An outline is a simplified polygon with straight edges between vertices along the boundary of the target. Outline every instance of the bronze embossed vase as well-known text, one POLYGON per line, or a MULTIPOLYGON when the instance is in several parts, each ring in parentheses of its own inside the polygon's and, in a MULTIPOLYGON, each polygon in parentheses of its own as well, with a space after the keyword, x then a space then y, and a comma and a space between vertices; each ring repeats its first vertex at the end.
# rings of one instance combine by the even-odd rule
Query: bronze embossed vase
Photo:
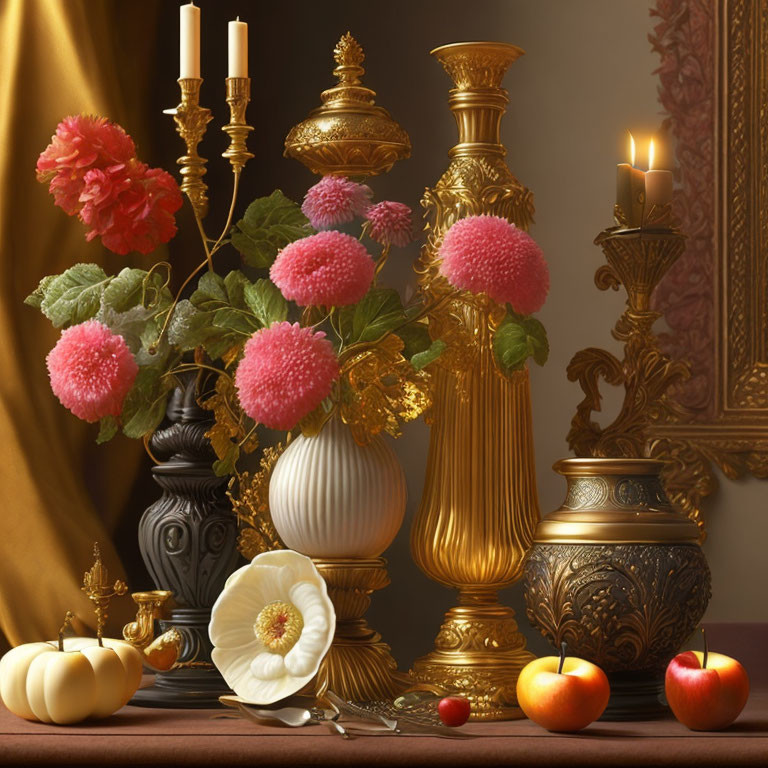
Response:
POLYGON ((698 526, 671 506, 659 477, 664 462, 647 459, 577 458, 558 461, 553 468, 567 479, 567 495, 562 507, 546 516, 538 526, 524 566, 525 597, 528 618, 556 648, 565 640, 570 654, 584 658, 600 666, 610 678, 611 698, 603 720, 623 720, 649 718, 664 715, 663 691, 665 667, 700 621, 710 598, 710 572, 698 542, 698 526))

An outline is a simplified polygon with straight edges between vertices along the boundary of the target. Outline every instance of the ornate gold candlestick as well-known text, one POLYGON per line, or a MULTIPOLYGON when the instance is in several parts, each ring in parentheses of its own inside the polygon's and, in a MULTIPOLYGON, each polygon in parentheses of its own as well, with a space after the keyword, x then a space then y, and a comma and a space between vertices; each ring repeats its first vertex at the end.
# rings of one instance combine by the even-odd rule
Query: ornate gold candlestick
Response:
POLYGON ((254 129, 244 121, 247 106, 250 100, 250 78, 226 78, 226 99, 230 109, 230 122, 221 129, 230 136, 230 147, 221 155, 229 160, 236 175, 240 173, 246 162, 254 156, 246 149, 246 141, 248 133, 254 129))
POLYGON ((622 211, 616 207, 618 226, 603 230, 594 242, 601 246, 608 263, 597 270, 594 281, 600 290, 624 286, 627 293, 627 304, 611 335, 624 343, 624 357, 622 361, 603 349, 587 348, 574 355, 567 369, 568 378, 579 383, 586 396, 578 406, 567 437, 570 448, 580 457, 642 458, 654 455, 649 440, 648 428, 663 415, 668 422, 682 412, 666 396, 668 389, 689 376, 688 364, 675 360, 660 351, 652 327, 661 314, 650 309, 651 296, 656 286, 683 251, 685 236, 671 224, 670 206, 651 209, 638 229, 622 225, 626 220, 622 211), (619 413, 611 424, 603 428, 591 419, 591 413, 600 410, 599 378, 612 385, 625 387, 625 397, 619 413))
MULTIPOLYGON (((459 589, 459 606, 449 610, 432 652, 414 663, 412 674, 419 683, 464 693, 472 703, 472 719, 507 719, 522 716, 516 700, 516 681, 521 668, 532 659, 518 630, 512 610, 498 603, 497 591, 520 578, 523 557, 530 544, 539 515, 535 475, 528 369, 510 378, 499 375, 493 359, 491 330, 499 320, 499 309, 482 302, 447 301, 429 320, 440 337, 450 336, 454 350, 435 374, 433 418, 424 493, 410 536, 413 559, 426 574, 442 584, 459 589)), ((435 187, 426 191, 423 201, 429 236, 417 267, 422 287, 432 300, 450 290, 438 273, 437 253, 443 234, 459 218, 483 213, 503 216, 526 230, 533 217, 532 195, 507 168, 498 130, 509 98, 500 84, 508 68, 524 51, 507 43, 457 43, 432 50, 456 84, 448 100, 459 129, 459 143, 450 151, 451 163, 435 187)))
POLYGON ((163 112, 173 116, 179 133, 186 145, 187 153, 176 161, 181 167, 182 182, 181 188, 190 200, 197 218, 201 220, 207 215, 208 209, 207 185, 201 180, 206 172, 205 165, 207 161, 198 154, 197 148, 205 133, 207 124, 212 118, 210 110, 199 105, 200 90, 203 78, 183 78, 178 80, 181 91, 181 103, 176 107, 163 112))
POLYGON ((90 570, 84 573, 82 590, 93 603, 97 622, 97 636, 99 645, 102 645, 103 628, 108 616, 109 603, 113 597, 123 595, 127 590, 127 585, 119 579, 110 586, 108 570, 102 562, 98 543, 94 543, 93 553, 95 561, 90 570))

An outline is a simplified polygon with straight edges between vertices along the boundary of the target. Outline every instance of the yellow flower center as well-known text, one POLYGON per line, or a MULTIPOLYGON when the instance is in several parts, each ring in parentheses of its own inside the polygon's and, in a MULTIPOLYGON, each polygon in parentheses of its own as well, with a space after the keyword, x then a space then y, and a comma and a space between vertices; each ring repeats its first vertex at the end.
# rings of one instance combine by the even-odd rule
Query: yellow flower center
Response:
POLYGON ((301 634, 304 624, 302 615, 292 604, 282 601, 276 601, 266 605, 258 614, 254 627, 255 635, 272 651, 284 655, 295 645, 301 634))

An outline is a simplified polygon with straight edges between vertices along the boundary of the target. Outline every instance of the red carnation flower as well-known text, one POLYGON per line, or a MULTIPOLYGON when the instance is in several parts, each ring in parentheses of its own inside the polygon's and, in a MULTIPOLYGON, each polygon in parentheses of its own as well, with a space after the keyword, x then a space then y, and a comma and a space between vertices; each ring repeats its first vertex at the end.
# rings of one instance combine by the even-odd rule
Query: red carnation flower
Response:
POLYGON ((93 168, 102 169, 126 163, 135 156, 135 144, 122 127, 102 117, 79 115, 67 117, 60 122, 50 144, 39 157, 37 163, 37 177, 40 182, 50 182, 49 191, 54 195, 55 203, 72 216, 80 210, 80 197, 84 184, 84 176, 93 168))

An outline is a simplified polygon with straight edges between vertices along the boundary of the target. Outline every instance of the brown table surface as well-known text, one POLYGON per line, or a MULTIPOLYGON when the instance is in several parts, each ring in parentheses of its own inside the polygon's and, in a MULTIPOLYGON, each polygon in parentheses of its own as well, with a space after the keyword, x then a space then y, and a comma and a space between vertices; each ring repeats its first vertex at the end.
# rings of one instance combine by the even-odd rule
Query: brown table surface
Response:
POLYGON ((458 740, 419 736, 369 736, 348 740, 331 734, 318 725, 293 730, 264 727, 240 720, 212 718, 213 710, 168 710, 125 707, 108 720, 60 728, 21 720, 0 706, 0 765, 257 765, 367 766, 464 765, 678 765, 768 765, 768 690, 753 691, 746 708, 735 724, 718 733, 693 733, 673 719, 625 723, 595 723, 577 735, 554 735, 526 720, 512 722, 468 724, 461 729, 479 738, 458 740))

